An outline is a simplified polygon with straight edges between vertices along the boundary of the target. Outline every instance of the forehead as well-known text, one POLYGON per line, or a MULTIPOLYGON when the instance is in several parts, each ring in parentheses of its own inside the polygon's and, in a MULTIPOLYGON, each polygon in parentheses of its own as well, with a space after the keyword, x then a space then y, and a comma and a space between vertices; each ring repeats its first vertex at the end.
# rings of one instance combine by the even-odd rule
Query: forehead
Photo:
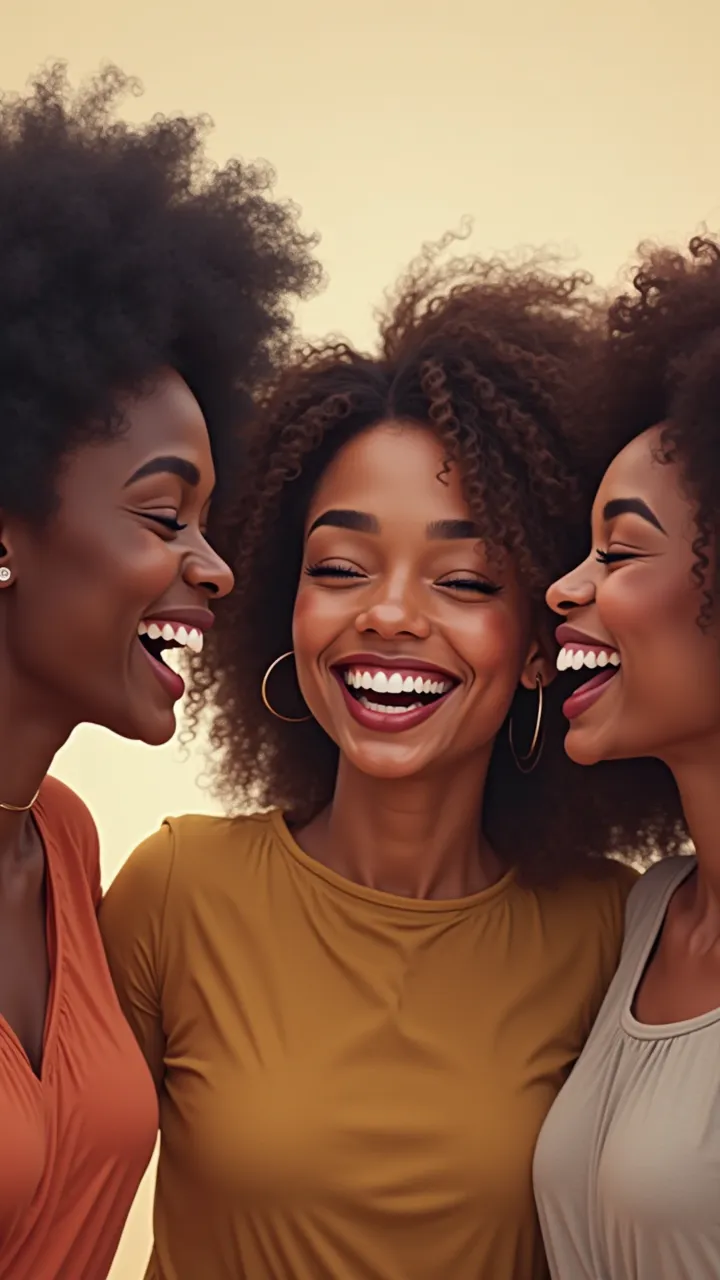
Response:
POLYGON ((657 514, 687 512, 688 500, 681 486, 681 475, 677 462, 663 462, 661 452, 662 426, 658 425, 647 430, 635 438, 617 454, 605 473, 596 498, 596 508, 600 509, 609 499, 621 497, 642 497, 657 514))
POLYGON ((174 455, 191 461, 212 484, 210 444, 203 413, 191 390, 180 376, 172 371, 162 373, 145 394, 128 398, 121 402, 122 430, 108 440, 99 440, 81 448, 69 458, 61 476, 60 491, 64 498, 91 491, 98 495, 109 487, 121 488, 140 465, 154 456, 174 455))
POLYGON ((356 509, 387 519, 429 522, 450 515, 465 516, 468 512, 457 467, 445 471, 446 448, 427 427, 410 423, 387 422, 362 432, 341 449, 323 474, 314 493, 308 514, 309 521, 329 506, 356 509))

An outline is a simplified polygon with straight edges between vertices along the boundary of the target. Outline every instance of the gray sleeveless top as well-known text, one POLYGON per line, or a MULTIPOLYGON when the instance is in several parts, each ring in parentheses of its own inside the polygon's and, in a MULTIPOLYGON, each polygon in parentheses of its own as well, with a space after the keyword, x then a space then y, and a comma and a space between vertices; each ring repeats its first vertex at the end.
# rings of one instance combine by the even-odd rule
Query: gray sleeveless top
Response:
POLYGON ((620 965, 583 1053, 546 1119, 535 1153, 534 1178, 538 1209, 553 1280, 720 1280, 720 1009, 683 1022, 655 1027, 639 1023, 632 1015, 635 991, 658 936, 673 892, 695 867, 695 858, 679 857, 654 865, 633 889, 628 900, 625 939, 620 965))

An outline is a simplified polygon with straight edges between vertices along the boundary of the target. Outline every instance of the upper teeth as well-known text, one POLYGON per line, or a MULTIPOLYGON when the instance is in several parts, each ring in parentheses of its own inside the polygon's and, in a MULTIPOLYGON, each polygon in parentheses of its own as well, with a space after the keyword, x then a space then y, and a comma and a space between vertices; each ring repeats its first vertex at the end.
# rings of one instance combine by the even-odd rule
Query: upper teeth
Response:
POLYGON ((579 648, 574 650, 568 646, 564 646, 560 651, 557 657, 557 670, 562 671, 572 668, 577 671, 584 667, 592 669, 598 667, 603 668, 608 665, 620 667, 620 656, 616 650, 611 651, 579 648))
POLYGON ((194 653, 201 653, 203 646, 203 633, 195 628, 189 628, 179 623, 166 622, 162 623, 140 621, 138 628, 138 636, 147 635, 152 641, 161 639, 168 643, 174 641, 179 645, 189 647, 194 653))
POLYGON ((344 671, 344 680, 350 687, 361 688, 378 693, 387 693, 392 694, 409 693, 442 694, 451 688, 451 682, 440 679, 435 680, 396 672, 388 673, 380 671, 373 674, 363 669, 349 669, 344 671))

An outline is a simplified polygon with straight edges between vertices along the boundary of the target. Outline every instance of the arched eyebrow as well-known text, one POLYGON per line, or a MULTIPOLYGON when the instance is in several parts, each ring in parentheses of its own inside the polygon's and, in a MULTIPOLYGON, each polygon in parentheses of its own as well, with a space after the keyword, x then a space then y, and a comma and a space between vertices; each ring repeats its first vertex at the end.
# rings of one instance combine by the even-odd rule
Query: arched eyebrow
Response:
MULTIPOLYGON (((346 529, 361 533, 376 534, 380 533, 380 524, 377 518, 367 513, 349 509, 331 509, 318 516, 309 529, 308 536, 319 527, 327 526, 346 529)), ((428 538, 436 540, 478 540, 480 536, 477 526, 471 521, 459 519, 450 519, 431 522, 426 529, 428 538)))
POLYGON ((606 523, 623 514, 633 514, 640 517, 666 536, 666 532, 658 518, 644 500, 636 497, 630 498, 620 498, 611 500, 603 507, 603 519, 606 523))
POLYGON ((123 487, 128 487, 135 482, 150 475, 162 473, 176 475, 191 487, 197 487, 200 481, 200 474, 198 468, 187 459, 174 455, 162 456, 151 459, 136 470, 123 487))

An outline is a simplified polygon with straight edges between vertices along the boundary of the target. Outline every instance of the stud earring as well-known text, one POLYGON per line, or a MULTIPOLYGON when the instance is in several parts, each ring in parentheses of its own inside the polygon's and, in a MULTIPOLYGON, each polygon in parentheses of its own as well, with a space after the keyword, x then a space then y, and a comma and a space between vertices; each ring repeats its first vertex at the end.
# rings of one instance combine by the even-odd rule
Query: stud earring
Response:
POLYGON ((9 582, 12 576, 12 572, 10 568, 6 566, 0 566, 0 583, 5 583, 9 582))

